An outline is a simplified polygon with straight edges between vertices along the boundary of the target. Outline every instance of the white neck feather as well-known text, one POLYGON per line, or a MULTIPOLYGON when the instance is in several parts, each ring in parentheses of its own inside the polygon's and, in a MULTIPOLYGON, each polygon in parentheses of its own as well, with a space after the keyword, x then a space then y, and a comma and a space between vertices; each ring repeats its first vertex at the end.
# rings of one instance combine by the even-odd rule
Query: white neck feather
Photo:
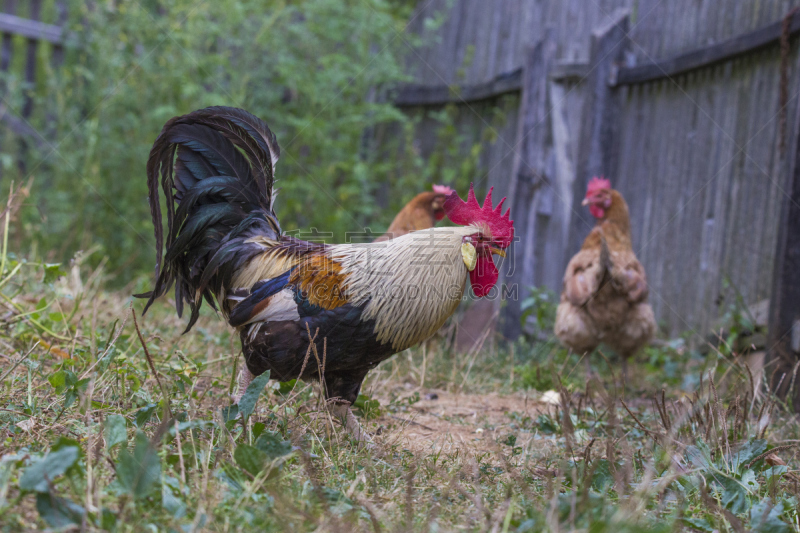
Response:
POLYGON ((377 243, 336 245, 331 247, 330 256, 341 264, 347 276, 347 292, 351 303, 359 304, 370 300, 361 318, 366 320, 375 319, 379 342, 391 342, 394 349, 400 351, 427 339, 436 332, 456 309, 462 298, 468 273, 461 256, 462 237, 478 232, 478 228, 469 226, 437 228, 414 232, 393 240, 377 243))

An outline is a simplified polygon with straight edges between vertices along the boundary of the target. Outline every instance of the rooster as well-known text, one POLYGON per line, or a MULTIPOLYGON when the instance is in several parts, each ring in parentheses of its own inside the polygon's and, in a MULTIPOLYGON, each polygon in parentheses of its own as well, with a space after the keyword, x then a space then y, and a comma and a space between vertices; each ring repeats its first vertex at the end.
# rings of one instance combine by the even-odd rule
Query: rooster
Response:
POLYGON ((411 200, 394 218, 386 233, 376 239, 375 243, 385 241, 405 235, 409 233, 434 227, 437 221, 441 221, 445 217, 444 204, 447 196, 454 192, 450 187, 439 185, 433 185, 433 191, 420 193, 411 200))
POLYGON ((453 191, 442 204, 446 214, 458 227, 436 228, 379 243, 329 245, 302 241, 284 234, 274 212, 273 177, 280 151, 276 138, 263 121, 240 109, 212 106, 168 121, 153 145, 147 165, 149 195, 157 252, 155 284, 144 311, 174 284, 177 315, 187 306, 191 312, 186 331, 194 325, 204 300, 220 312, 238 332, 247 365, 239 384, 242 391, 253 377, 269 370, 272 378, 285 381, 297 378, 322 381, 329 411, 359 440, 369 440, 350 409, 368 372, 385 359, 432 336, 460 303, 468 278, 477 297, 485 296, 498 280, 498 271, 491 254, 503 255, 513 239, 514 228, 508 212, 501 214, 502 202, 494 209, 490 191, 481 207, 471 186, 466 203, 453 191), (159 180, 166 200, 166 242, 163 233, 159 180))
POLYGON ((569 261, 563 281, 563 289, 556 316, 555 334, 565 346, 577 353, 588 355, 602 342, 622 356, 623 381, 627 379, 627 360, 651 340, 656 327, 653 311, 648 302, 648 287, 644 269, 632 250, 629 213, 627 205, 622 195, 612 188, 609 180, 595 177, 589 183, 583 205, 588 205, 591 214, 597 219, 597 223, 585 240, 580 251, 569 261))

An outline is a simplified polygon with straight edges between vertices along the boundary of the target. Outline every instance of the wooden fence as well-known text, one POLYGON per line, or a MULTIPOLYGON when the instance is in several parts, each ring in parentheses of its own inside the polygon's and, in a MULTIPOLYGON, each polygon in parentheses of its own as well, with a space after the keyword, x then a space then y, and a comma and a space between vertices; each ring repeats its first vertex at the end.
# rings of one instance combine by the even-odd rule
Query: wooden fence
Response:
MULTIPOLYGON (((418 82, 398 90, 396 104, 417 114, 449 103, 458 105, 468 127, 488 128, 488 111, 499 102, 508 110, 505 127, 497 129, 497 142, 484 146, 484 176, 475 180, 511 196, 520 243, 515 249, 514 270, 507 282, 560 290, 564 267, 594 223, 578 204, 590 176, 606 175, 630 203, 635 250, 648 272, 653 307, 664 330, 670 335, 693 329, 701 339, 740 294, 747 305, 762 302, 781 289, 779 270, 789 232, 781 232, 790 201, 798 123, 798 55, 794 47, 780 47, 782 34, 794 36, 800 31, 800 15, 787 15, 800 1, 654 0, 457 0, 449 10, 445 1, 421 2, 410 28, 426 36, 425 17, 444 15, 435 44, 410 54, 409 67, 418 82), (788 150, 781 149, 784 132, 788 150)), ((512 337, 520 333, 519 301, 509 301, 502 311, 504 332, 512 337)))
POLYGON ((2 38, 0 45, 0 72, 4 77, 12 73, 24 80, 24 98, 21 109, 13 113, 5 103, 0 104, 0 118, 7 128, 27 142, 41 145, 44 141, 39 133, 27 124, 34 111, 32 94, 38 82, 37 75, 40 71, 40 50, 42 46, 52 46, 50 56, 55 66, 60 65, 63 60, 63 25, 66 19, 66 0, 6 0, 0 3, 0 34, 2 38), (45 10, 55 24, 42 23, 43 14, 45 10))

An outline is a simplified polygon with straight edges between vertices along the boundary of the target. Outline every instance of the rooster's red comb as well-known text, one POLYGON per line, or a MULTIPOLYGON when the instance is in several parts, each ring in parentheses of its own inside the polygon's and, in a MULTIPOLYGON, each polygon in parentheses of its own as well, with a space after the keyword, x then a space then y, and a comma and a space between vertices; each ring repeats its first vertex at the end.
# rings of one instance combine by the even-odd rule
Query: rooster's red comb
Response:
POLYGON ((465 226, 477 223, 484 223, 488 226, 494 241, 503 248, 508 247, 513 240, 514 231, 513 222, 509 217, 510 207, 503 215, 501 209, 506 198, 502 199, 497 206, 493 208, 492 195, 493 187, 489 189, 483 206, 479 205, 475 196, 473 185, 471 183, 466 203, 458 195, 454 190, 447 198, 444 205, 445 213, 454 224, 465 226))
POLYGON ((454 190, 448 186, 434 184, 433 187, 433 191, 438 194, 449 195, 454 192, 454 190))
POLYGON ((606 179, 603 177, 598 177, 594 176, 589 182, 587 189, 587 197, 591 195, 595 192, 599 190, 609 190, 612 188, 610 180, 606 179))

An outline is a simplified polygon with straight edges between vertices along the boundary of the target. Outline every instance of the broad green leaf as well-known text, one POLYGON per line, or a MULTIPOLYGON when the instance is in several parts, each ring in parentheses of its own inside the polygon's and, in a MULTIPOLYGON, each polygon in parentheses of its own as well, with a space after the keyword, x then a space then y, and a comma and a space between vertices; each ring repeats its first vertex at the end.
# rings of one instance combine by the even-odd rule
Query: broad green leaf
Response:
POLYGON ((236 405, 232 405, 227 407, 223 407, 221 410, 223 420, 226 424, 231 421, 235 420, 239 413, 239 407, 236 405))
POLYGON ((54 528, 64 528, 70 526, 81 525, 85 511, 83 507, 65 498, 54 496, 48 493, 37 493, 36 507, 43 520, 50 526, 54 528))
POLYGON ((124 417, 117 414, 106 417, 104 424, 104 436, 106 443, 106 449, 109 450, 118 444, 127 442, 127 432, 126 421, 124 417))
POLYGON ((66 372, 62 370, 51 374, 48 376, 48 380, 52 386, 56 389, 56 393, 60 394, 63 390, 66 383, 66 372))
POLYGON ((256 439, 255 447, 267 454, 267 456, 270 460, 287 455, 292 452, 292 446, 290 442, 283 440, 279 433, 270 431, 265 431, 256 439))
POLYGON ((750 518, 752 531, 762 533, 789 533, 794 530, 779 517, 786 511, 784 502, 780 501, 773 505, 769 498, 766 498, 751 507, 750 512, 750 518))
POLYGON ((59 263, 54 263, 52 264, 45 264, 43 268, 44 268, 44 283, 51 283, 57 280, 58 278, 66 275, 66 272, 62 269, 62 265, 59 263))
POLYGON ((117 521, 117 516, 114 512, 107 508, 103 507, 100 514, 100 528, 103 530, 112 530, 116 527, 117 521))
POLYGON ((754 470, 746 470, 741 477, 741 483, 748 492, 753 493, 758 492, 759 486, 754 470))
POLYGON ((246 471, 255 476, 264 468, 268 461, 267 453, 253 446, 245 444, 241 444, 234 450, 234 460, 246 471))
POLYGON ((696 530, 708 533, 712 533, 716 531, 716 530, 707 520, 699 518, 689 518, 685 517, 680 520, 685 524, 696 530))
POLYGON ((735 515, 744 512, 747 508, 747 491, 740 481, 736 479, 717 472, 712 474, 708 474, 709 481, 713 481, 717 486, 721 487, 721 502, 723 506, 731 510, 735 515))
POLYGON ((762 439, 751 439, 742 446, 737 452, 732 455, 730 462, 731 468, 735 471, 740 473, 744 471, 749 463, 764 452, 767 448, 767 441, 762 439))
POLYGON ((142 408, 137 411, 134 421, 135 425, 140 428, 144 426, 150 419, 159 405, 155 403, 151 403, 142 408))
POLYGON ((186 515, 186 505, 180 498, 180 487, 177 479, 170 476, 166 476, 162 485, 162 507, 175 518, 178 519, 186 515))
POLYGON ((152 490, 160 478, 161 467, 158 455, 143 432, 137 431, 134 440, 134 447, 132 452, 128 449, 120 449, 116 469, 118 482, 126 491, 137 499, 147 496, 152 490))
POLYGON ((698 438, 696 445, 687 446, 686 453, 688 458, 695 466, 707 469, 713 466, 713 462, 711 456, 711 452, 705 442, 698 438))
POLYGON ((381 410, 380 401, 372 399, 368 396, 363 394, 359 394, 354 405, 354 406, 365 419, 368 420, 381 416, 381 410))
POLYGON ((62 394, 67 388, 71 388, 78 383, 77 377, 71 370, 61 370, 48 376, 48 380, 55 389, 57 394, 62 394))
POLYGON ((20 490, 45 493, 49 491, 48 484, 48 479, 51 483, 57 477, 65 473, 68 469, 74 465, 80 454, 80 449, 75 446, 64 446, 57 450, 51 452, 26 468, 21 477, 19 483, 20 490))
POLYGON ((763 473, 767 481, 771 481, 775 477, 779 477, 788 472, 788 466, 782 465, 776 465, 765 470, 763 473))
POLYGON ((243 420, 246 420, 252 413, 260 395, 270 378, 270 372, 269 370, 254 378, 248 386, 238 403, 238 408, 243 420))
POLYGON ((283 395, 288 394, 294 387, 296 383, 297 379, 293 379, 286 382, 280 382, 279 387, 277 392, 283 395))

